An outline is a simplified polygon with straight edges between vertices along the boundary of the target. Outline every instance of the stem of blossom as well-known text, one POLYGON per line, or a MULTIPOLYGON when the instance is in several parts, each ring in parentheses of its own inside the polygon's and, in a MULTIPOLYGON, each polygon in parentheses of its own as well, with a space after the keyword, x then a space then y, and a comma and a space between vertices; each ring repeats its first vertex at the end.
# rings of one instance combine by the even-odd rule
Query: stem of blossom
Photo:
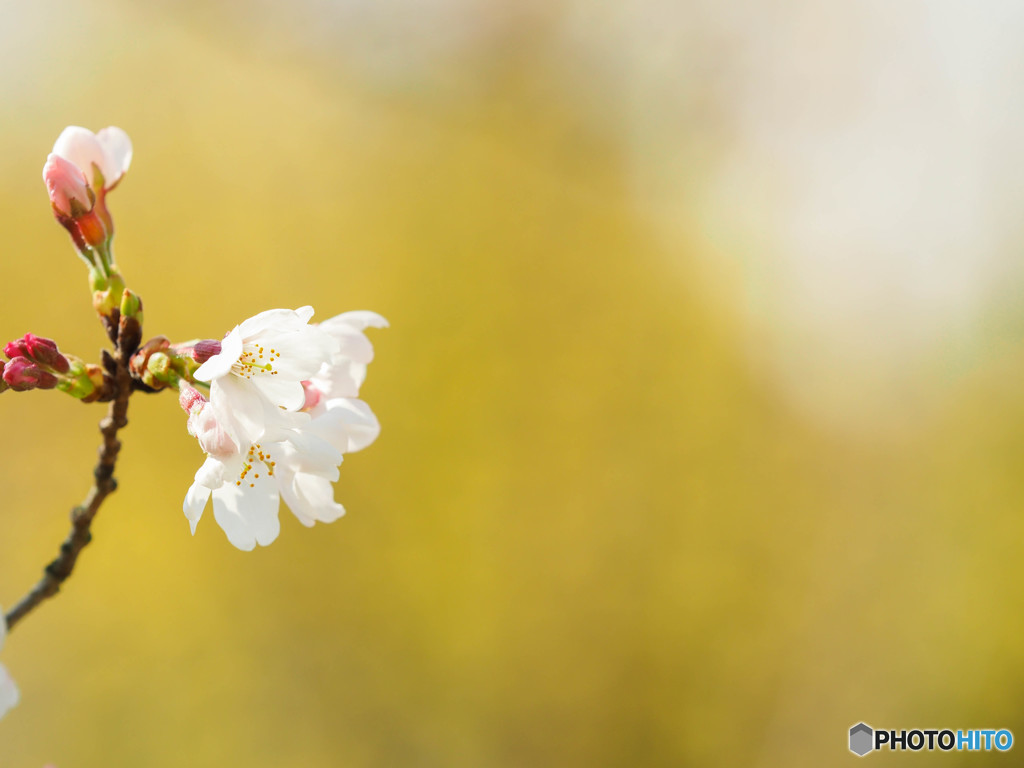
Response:
POLYGON ((59 556, 46 566, 42 578, 5 616, 8 629, 12 629, 23 618, 47 599, 57 594, 61 585, 72 573, 81 550, 92 540, 91 525, 104 500, 118 488, 114 473, 121 444, 117 437, 118 431, 126 425, 128 401, 132 391, 132 379, 128 364, 130 352, 118 340, 113 357, 115 395, 109 406, 107 415, 100 423, 100 430, 103 440, 99 450, 99 457, 93 472, 94 482, 84 501, 71 511, 71 530, 60 548, 59 556))

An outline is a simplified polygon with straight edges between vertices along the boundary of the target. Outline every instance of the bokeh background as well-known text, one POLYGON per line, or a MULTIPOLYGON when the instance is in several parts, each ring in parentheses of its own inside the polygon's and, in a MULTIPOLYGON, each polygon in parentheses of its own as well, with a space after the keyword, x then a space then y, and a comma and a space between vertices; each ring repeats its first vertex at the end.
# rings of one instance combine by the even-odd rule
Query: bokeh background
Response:
MULTIPOLYGON (((0 2, 0 218, 2 230, 0 337, 36 332, 89 359, 104 340, 90 313, 84 272, 50 213, 39 169, 64 125, 123 126, 136 145, 131 172, 111 198, 121 269, 146 303, 146 332, 178 339, 216 337, 263 308, 314 304, 321 319, 348 309, 373 309, 388 317, 363 393, 384 424, 378 443, 346 460, 336 491, 349 515, 307 531, 284 510, 280 540, 256 553, 235 552, 209 516, 191 538, 180 504, 201 457, 172 395, 133 398, 116 493, 97 517, 94 539, 62 593, 15 629, 0 656, 20 684, 23 702, 0 722, 0 765, 22 768, 233 766, 826 766, 848 761, 846 730, 861 719, 879 727, 1009 727, 1024 739, 1024 515, 1024 364, 1020 212, 1024 206, 1024 7, 1017 3, 638 0, 627 3, 532 0, 369 0, 0 2)), ((13 605, 52 557, 89 482, 102 409, 44 392, 0 400, 0 603, 13 605)), ((987 762, 985 755, 934 755, 944 765, 987 762)))

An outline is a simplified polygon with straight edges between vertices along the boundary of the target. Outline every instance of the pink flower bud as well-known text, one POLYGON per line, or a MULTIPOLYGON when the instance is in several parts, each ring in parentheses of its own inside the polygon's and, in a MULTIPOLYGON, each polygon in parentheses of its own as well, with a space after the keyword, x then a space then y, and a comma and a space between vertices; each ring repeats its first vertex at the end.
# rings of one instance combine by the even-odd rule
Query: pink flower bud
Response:
POLYGON ((56 343, 52 340, 36 336, 30 333, 25 335, 23 340, 29 352, 27 357, 57 373, 67 373, 70 366, 68 359, 60 352, 56 343))
POLYGON ((17 339, 6 344, 4 348, 4 353, 8 358, 13 359, 17 357, 28 357, 28 349, 23 339, 17 339))
POLYGON ((194 410, 198 411, 207 400, 193 387, 182 382, 179 389, 179 403, 185 412, 191 415, 194 410))
POLYGON ((80 253, 105 276, 109 276, 112 263, 110 241, 114 233, 114 223, 105 201, 106 193, 115 187, 130 165, 132 154, 131 142, 125 132, 115 127, 105 128, 95 134, 84 128, 70 125, 58 137, 43 169, 43 176, 56 218, 67 229, 80 253))
POLYGON ((221 342, 214 340, 202 340, 195 343, 192 351, 192 355, 195 360, 200 363, 204 363, 212 357, 221 353, 222 347, 221 342))
POLYGON ((67 358, 61 353, 54 341, 30 333, 21 338, 8 343, 4 348, 5 354, 10 358, 22 357, 52 372, 63 374, 68 372, 70 364, 67 358))
POLYGON ((206 398, 192 386, 184 382, 179 385, 179 404, 188 413, 187 428, 188 432, 197 439, 203 450, 208 454, 215 457, 222 457, 232 455, 238 452, 238 447, 218 419, 214 408, 206 398))
POLYGON ((3 379, 11 388, 17 391, 25 391, 33 389, 52 389, 56 387, 59 381, 56 376, 41 369, 31 361, 23 357, 14 357, 5 367, 3 373, 3 379))
POLYGON ((76 126, 69 126, 59 136, 53 147, 53 154, 60 156, 75 166, 84 174, 85 182, 97 192, 113 188, 128 169, 132 158, 132 148, 130 139, 124 131, 115 127, 107 127, 94 134, 87 129, 76 126), (97 170, 102 177, 102 185, 96 175, 97 170))
POLYGON ((43 170, 43 177, 55 212, 65 217, 77 217, 92 210, 95 203, 95 195, 82 170, 77 166, 63 157, 51 153, 48 157, 43 170))

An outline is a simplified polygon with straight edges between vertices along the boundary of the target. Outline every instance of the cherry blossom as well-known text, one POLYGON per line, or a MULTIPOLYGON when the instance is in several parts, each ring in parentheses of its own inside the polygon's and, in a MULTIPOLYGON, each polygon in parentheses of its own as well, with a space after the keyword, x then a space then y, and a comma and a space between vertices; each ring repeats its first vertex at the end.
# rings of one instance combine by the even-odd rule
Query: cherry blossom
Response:
POLYGON ((194 345, 195 357, 203 362, 193 375, 197 382, 209 382, 209 399, 188 383, 182 383, 180 402, 189 415, 188 428, 207 455, 186 495, 183 510, 194 532, 207 505, 212 501, 215 520, 236 548, 247 550, 272 543, 280 533, 279 510, 281 500, 304 525, 335 521, 345 510, 334 498, 333 483, 338 480, 342 454, 362 449, 377 439, 379 424, 370 407, 356 397, 374 351, 362 330, 386 325, 385 319, 371 312, 344 313, 318 326, 308 324, 314 310, 305 306, 297 310, 271 310, 244 321, 219 342, 200 342, 194 345))
POLYGON ((275 540, 280 532, 279 504, 282 497, 299 520, 310 526, 316 521, 330 522, 343 515, 344 509, 334 501, 332 483, 338 479, 338 468, 343 456, 327 442, 311 434, 294 432, 289 440, 251 443, 244 452, 223 453, 219 456, 208 454, 186 495, 183 510, 194 534, 205 507, 212 498, 215 519, 233 545, 242 550, 252 550, 256 545, 267 546, 275 540))
MULTIPOLYGON (((59 136, 47 161, 47 166, 55 155, 76 167, 81 174, 80 179, 96 192, 107 191, 115 187, 129 167, 132 159, 132 146, 129 137, 122 129, 112 126, 102 129, 95 134, 87 129, 77 126, 68 126, 59 136), (103 179, 96 177, 97 170, 103 179)), ((63 164, 58 164, 60 170, 66 174, 70 170, 63 164)))
POLYGON ((338 339, 316 326, 308 324, 314 310, 307 306, 296 310, 276 309, 263 312, 245 321, 231 330, 219 345, 219 349, 195 371, 194 379, 210 384, 210 400, 217 408, 226 431, 242 445, 264 438, 278 440, 284 412, 296 412, 304 406, 306 397, 302 382, 315 374, 325 362, 330 360, 339 347, 338 339))
POLYGON ((106 315, 120 300, 120 293, 124 287, 113 259, 111 242, 114 232, 114 222, 106 204, 106 194, 118 184, 132 161, 132 144, 126 133, 118 127, 107 127, 94 134, 83 127, 69 126, 60 134, 43 168, 43 177, 55 217, 71 236, 77 250, 93 268, 94 291, 111 295, 101 297, 100 302, 108 301, 112 306, 102 306, 106 315))

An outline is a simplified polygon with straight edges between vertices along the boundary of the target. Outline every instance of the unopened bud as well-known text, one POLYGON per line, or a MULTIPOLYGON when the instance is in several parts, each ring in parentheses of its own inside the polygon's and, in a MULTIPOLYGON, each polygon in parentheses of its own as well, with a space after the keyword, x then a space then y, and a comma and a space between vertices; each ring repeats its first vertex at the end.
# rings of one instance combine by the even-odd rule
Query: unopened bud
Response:
POLYGON ((10 359, 20 357, 28 360, 50 373, 63 374, 68 371, 69 363, 68 358, 61 354, 55 342, 29 333, 22 338, 12 341, 5 345, 4 352, 10 359))
POLYGON ((192 349, 192 355, 196 362, 203 363, 221 352, 222 346, 220 341, 212 340, 202 340, 195 343, 192 349))
POLYGON ((56 343, 52 340, 39 337, 29 333, 24 336, 24 340, 29 352, 29 358, 57 373, 66 373, 70 367, 68 358, 61 354, 56 343))
MULTIPOLYGON (((81 127, 71 126, 60 134, 44 166, 43 175, 55 217, 69 233, 79 254, 95 270, 108 276, 117 272, 113 259, 111 242, 114 232, 113 220, 106 204, 106 195, 120 180, 130 164, 132 152, 130 140, 122 130, 110 126, 95 134, 81 127)), ((118 292, 112 307, 100 313, 106 318, 121 301, 118 292)), ((107 332, 117 332, 116 323, 107 332)))
POLYGON ((147 369, 156 380, 165 383, 170 383, 167 377, 171 370, 171 358, 167 353, 160 351, 152 354, 149 358, 147 369))
POLYGON ((23 337, 7 343, 4 347, 4 353, 7 357, 12 359, 16 357, 30 357, 28 346, 23 337))
POLYGON ((67 375, 61 381, 57 388, 78 399, 84 399, 95 392, 96 385, 88 374, 88 366, 81 361, 75 360, 71 364, 67 375))
POLYGON ((27 391, 33 389, 54 389, 60 381, 56 376, 42 369, 32 361, 24 357, 16 356, 7 363, 3 372, 3 378, 10 388, 16 391, 27 391))
POLYGON ((115 393, 115 386, 114 379, 99 366, 94 364, 86 364, 85 369, 85 375, 88 379, 89 385, 83 384, 83 389, 92 386, 92 392, 81 398, 83 403, 100 402, 107 402, 114 399, 115 393))
POLYGON ((202 407, 206 400, 200 392, 186 382, 182 381, 179 385, 179 404, 186 413, 190 413, 202 407))
POLYGON ((132 156, 132 147, 129 137, 122 129, 114 127, 107 127, 95 133, 84 128, 76 126, 69 126, 59 136, 53 147, 53 153, 67 160, 81 171, 90 185, 98 191, 112 189, 129 167, 132 156))
POLYGON ((142 307, 141 298, 126 288, 122 297, 120 308, 119 327, 117 343, 124 354, 131 355, 138 347, 142 338, 142 307))
POLYGON ((160 389, 164 386, 154 379, 148 369, 150 357, 154 354, 170 347, 170 342, 166 337, 158 336, 149 340, 138 349, 131 357, 129 361, 129 368, 134 378, 155 389, 160 389))
POLYGON ((119 312, 125 286, 123 278, 116 272, 108 276, 93 270, 90 274, 90 282, 93 292, 93 307, 102 317, 109 318, 113 316, 115 310, 119 312))
POLYGON ((204 452, 215 457, 224 457, 237 454, 238 445, 221 424, 211 403, 191 385, 181 381, 179 385, 179 402, 188 415, 187 426, 188 432, 197 439, 204 452))
POLYGON ((129 317, 138 319, 141 324, 142 320, 142 300, 138 295, 129 289, 125 289, 123 292, 120 306, 120 310, 122 317, 129 317))
POLYGON ((51 203, 58 220, 77 218, 91 211, 95 204, 95 194, 82 170, 78 166, 59 155, 51 153, 48 157, 43 170, 43 178, 46 185, 51 203))

